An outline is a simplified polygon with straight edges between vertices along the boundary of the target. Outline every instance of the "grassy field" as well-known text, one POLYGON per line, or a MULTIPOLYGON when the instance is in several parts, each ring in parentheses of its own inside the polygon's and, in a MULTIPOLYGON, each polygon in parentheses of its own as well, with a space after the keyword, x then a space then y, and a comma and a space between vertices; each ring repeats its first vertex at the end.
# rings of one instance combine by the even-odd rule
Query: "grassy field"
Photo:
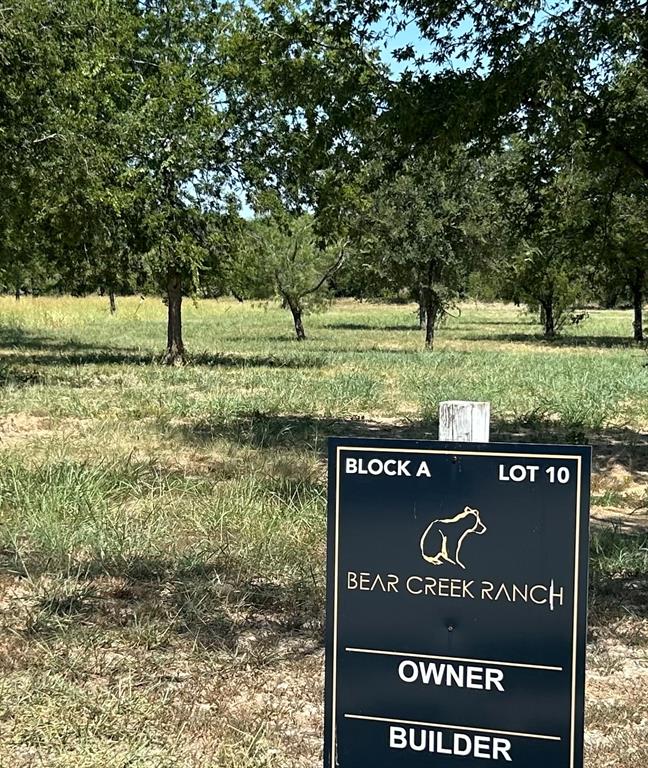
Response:
POLYGON ((185 336, 192 358, 190 366, 169 369, 159 364, 165 334, 165 309, 156 299, 119 299, 118 315, 110 317, 106 299, 0 299, 0 768, 243 768, 300 768, 319 764, 322 700, 326 437, 333 434, 436 438, 438 401, 445 399, 491 400, 495 439, 592 443, 595 461, 589 651, 587 768, 637 768, 648 763, 648 354, 630 341, 630 312, 596 311, 553 343, 542 342, 528 315, 516 307, 466 304, 441 330, 435 352, 424 353, 413 307, 338 302, 326 313, 307 318, 308 342, 294 342, 289 315, 273 305, 214 302, 185 303, 185 336))

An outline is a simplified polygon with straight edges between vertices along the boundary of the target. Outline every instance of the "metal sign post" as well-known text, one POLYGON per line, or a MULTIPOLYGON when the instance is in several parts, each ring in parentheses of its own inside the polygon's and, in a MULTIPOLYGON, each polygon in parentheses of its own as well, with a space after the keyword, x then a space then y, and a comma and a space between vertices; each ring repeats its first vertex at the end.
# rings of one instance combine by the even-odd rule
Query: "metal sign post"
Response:
POLYGON ((482 768, 490 762, 528 768, 582 768, 590 449, 585 447, 347 439, 330 440, 325 768, 417 768, 423 766, 482 768))

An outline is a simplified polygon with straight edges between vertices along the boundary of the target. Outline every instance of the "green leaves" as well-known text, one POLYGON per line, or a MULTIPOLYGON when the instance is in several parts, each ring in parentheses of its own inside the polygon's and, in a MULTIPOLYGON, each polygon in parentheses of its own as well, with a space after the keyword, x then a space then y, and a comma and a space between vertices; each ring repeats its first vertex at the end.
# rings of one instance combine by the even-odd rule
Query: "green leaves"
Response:
POLYGON ((592 206, 587 194, 590 180, 585 163, 587 157, 574 145, 570 156, 547 152, 545 146, 532 144, 516 137, 506 152, 494 160, 497 166, 495 177, 499 192, 499 214, 502 219, 502 233, 506 256, 502 271, 504 278, 504 297, 525 302, 534 313, 539 310, 546 337, 553 337, 566 321, 570 311, 582 301, 587 292, 588 262, 589 253, 587 241, 592 213, 592 206))
POLYGON ((373 263, 384 278, 393 284, 395 289, 408 288, 416 299, 422 290, 430 287, 434 290, 444 308, 456 297, 464 284, 477 251, 478 222, 476 172, 477 168, 463 151, 455 150, 454 154, 445 158, 435 154, 425 155, 407 163, 391 182, 380 187, 375 194, 373 217, 367 228, 375 234, 374 252, 382 256, 373 263))
POLYGON ((307 214, 297 217, 275 215, 250 223, 250 241, 259 263, 268 280, 274 284, 277 293, 289 302, 304 309, 316 307, 324 301, 330 278, 336 273, 344 261, 346 244, 342 241, 327 241, 317 234, 313 217, 307 214))

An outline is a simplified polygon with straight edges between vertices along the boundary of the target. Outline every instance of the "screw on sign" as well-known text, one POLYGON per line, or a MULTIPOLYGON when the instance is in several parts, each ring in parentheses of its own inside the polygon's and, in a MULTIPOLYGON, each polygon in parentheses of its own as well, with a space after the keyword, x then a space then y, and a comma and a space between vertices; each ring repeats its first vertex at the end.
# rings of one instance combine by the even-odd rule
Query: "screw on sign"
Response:
POLYGON ((420 765, 447 768, 481 768, 489 763, 527 768, 582 768, 583 710, 590 451, 589 447, 344 439, 336 438, 329 445, 329 500, 325 768, 415 768, 420 765))

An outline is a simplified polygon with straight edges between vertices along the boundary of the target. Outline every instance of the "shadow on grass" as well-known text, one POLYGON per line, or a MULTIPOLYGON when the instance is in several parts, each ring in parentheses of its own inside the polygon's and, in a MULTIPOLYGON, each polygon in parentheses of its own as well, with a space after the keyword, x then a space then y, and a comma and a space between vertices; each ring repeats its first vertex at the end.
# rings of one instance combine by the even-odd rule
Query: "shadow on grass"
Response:
POLYGON ((203 353, 196 355, 189 355, 188 364, 212 367, 232 367, 236 368, 255 367, 278 368, 319 368, 327 364, 324 358, 313 356, 295 358, 291 357, 284 358, 272 356, 236 355, 203 353))
MULTIPOLYGON (((467 339, 473 341, 479 341, 523 343, 533 343, 556 348, 581 348, 585 347, 596 348, 642 348, 642 344, 625 337, 603 335, 599 336, 585 335, 574 336, 570 335, 560 335, 552 339, 547 338, 538 333, 504 333, 506 334, 470 335, 467 339)), ((455 330, 460 330, 462 326, 458 325, 455 330)))
MULTIPOLYGON (((47 382, 49 377, 40 371, 40 367, 67 365, 72 366, 95 365, 163 365, 163 354, 142 353, 141 349, 131 348, 118 349, 79 342, 74 339, 61 340, 54 337, 31 334, 20 328, 0 327, 0 347, 12 351, 0 358, 0 387, 9 385, 24 386, 47 382)), ((324 358, 312 355, 295 357, 219 354, 204 352, 188 356, 188 365, 207 367, 225 367, 234 368, 255 367, 278 368, 305 368, 309 369, 322 367, 327 362, 324 358)))
POLYGON ((18 326, 11 326, 0 323, 0 347, 5 348, 17 348, 31 350, 39 350, 55 348, 77 349, 81 347, 77 342, 70 340, 63 342, 58 341, 55 337, 34 334, 18 326))
POLYGON ((21 384, 38 383, 43 377, 37 370, 39 366, 99 364, 110 365, 137 364, 137 365, 155 363, 156 357, 150 354, 144 354, 138 349, 130 348, 122 349, 90 344, 73 339, 63 339, 30 333, 21 328, 0 325, 0 348, 11 351, 2 355, 0 366, 0 385, 10 383, 21 384), (28 364, 31 366, 27 371, 19 366, 28 364))
POLYGON ((224 439, 242 446, 249 446, 259 449, 286 449, 315 451, 324 456, 327 450, 326 439, 333 436, 411 439, 433 439, 432 425, 415 423, 408 425, 396 425, 362 419, 339 419, 298 415, 275 415, 253 412, 225 420, 205 420, 192 424, 174 427, 174 437, 182 442, 204 444, 216 439, 224 439))
POLYGON ((319 327, 331 330, 384 331, 390 332, 411 331, 420 331, 419 327, 416 323, 408 324, 386 325, 375 325, 360 323, 345 322, 343 323, 326 323, 319 327))
MULTIPOLYGON (((438 434, 438 421, 432 419, 402 423, 355 418, 330 418, 305 415, 276 415, 253 411, 228 419, 204 420, 175 427, 171 437, 185 443, 205 443, 217 438, 224 439, 239 445, 263 449, 284 449, 316 451, 325 456, 327 437, 356 437, 398 439, 436 439, 438 434)), ((593 431, 580 424, 562 425, 550 420, 539 419, 530 421, 518 420, 495 422, 490 429, 492 442, 587 444, 592 446, 594 467, 599 472, 618 463, 632 473, 648 471, 648 434, 627 428, 609 428, 593 431)))
POLYGON ((248 563, 228 561, 219 555, 191 558, 191 562, 153 557, 134 557, 119 563, 91 561, 75 564, 73 575, 63 566, 59 570, 47 559, 29 562, 6 551, 0 552, 0 575, 10 573, 12 579, 24 577, 26 586, 32 588, 30 611, 19 633, 27 640, 60 642, 60 638, 82 626, 102 633, 102 637, 115 637, 106 633, 119 631, 125 644, 135 643, 155 647, 166 645, 171 634, 185 638, 194 646, 237 654, 252 635, 255 653, 273 660, 289 638, 298 643, 290 651, 309 653, 322 647, 325 597, 322 579, 311 576, 282 583, 250 573, 248 563))
POLYGON ((51 369, 61 366, 112 365, 134 365, 138 366, 156 364, 156 359, 135 352, 130 353, 107 350, 101 351, 97 349, 71 353, 61 346, 59 354, 28 355, 22 354, 4 354, 0 361, 0 387, 27 387, 37 385, 62 383, 73 387, 86 386, 84 382, 72 382, 68 377, 55 374, 51 369))
POLYGON ((456 326, 448 326, 453 328, 470 327, 476 327, 481 328, 493 326, 505 326, 509 327, 530 326, 536 325, 535 321, 522 319, 514 321, 496 320, 491 320, 487 319, 481 320, 467 320, 459 319, 456 326))

